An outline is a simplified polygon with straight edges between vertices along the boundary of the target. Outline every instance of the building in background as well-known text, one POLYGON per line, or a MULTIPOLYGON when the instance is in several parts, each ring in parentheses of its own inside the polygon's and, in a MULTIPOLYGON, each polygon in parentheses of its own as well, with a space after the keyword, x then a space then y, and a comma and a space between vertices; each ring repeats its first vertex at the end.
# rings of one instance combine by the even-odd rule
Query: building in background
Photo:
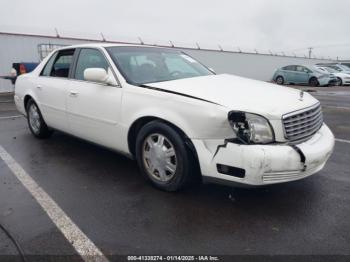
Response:
MULTIPOLYGON (((209 67, 213 68, 217 74, 227 73, 264 81, 270 81, 275 70, 280 67, 290 64, 302 64, 309 65, 319 63, 335 62, 334 61, 321 59, 311 59, 303 57, 285 56, 269 54, 250 53, 219 50, 204 49, 194 48, 185 48, 168 46, 171 48, 176 48, 182 50, 200 61, 209 67)), ((13 63, 30 62, 38 63, 53 50, 62 46, 95 42, 102 42, 102 40, 82 39, 70 37, 23 34, 3 32, 0 32, 0 76, 9 75, 12 67, 13 63)), ((0 79, 0 92, 8 92, 13 91, 13 86, 10 80, 0 79)), ((107 40, 108 42, 117 43, 121 42, 107 40)))

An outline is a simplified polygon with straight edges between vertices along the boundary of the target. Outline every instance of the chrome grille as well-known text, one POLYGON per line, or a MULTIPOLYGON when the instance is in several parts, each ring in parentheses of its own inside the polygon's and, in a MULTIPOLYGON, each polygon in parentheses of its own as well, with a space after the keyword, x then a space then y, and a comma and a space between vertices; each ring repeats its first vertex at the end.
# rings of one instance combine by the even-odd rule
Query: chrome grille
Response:
POLYGON ((288 140, 293 141, 298 141, 305 140, 318 131, 321 127, 323 123, 323 116, 320 104, 319 103, 311 107, 284 115, 282 119, 284 128, 285 136, 288 140))

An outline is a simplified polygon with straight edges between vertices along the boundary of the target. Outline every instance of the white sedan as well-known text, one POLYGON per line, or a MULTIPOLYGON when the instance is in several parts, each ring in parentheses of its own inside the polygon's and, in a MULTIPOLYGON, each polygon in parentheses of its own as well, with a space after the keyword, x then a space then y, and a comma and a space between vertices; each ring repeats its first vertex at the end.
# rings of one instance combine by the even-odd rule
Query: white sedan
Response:
POLYGON ((338 85, 350 85, 350 72, 348 73, 343 72, 339 71, 336 70, 330 67, 323 66, 325 67, 318 67, 319 69, 323 71, 323 72, 330 73, 337 77, 338 83, 338 85))
POLYGON ((323 120, 320 103, 312 96, 294 89, 226 74, 217 75, 190 56, 176 49, 132 45, 90 44, 62 48, 49 55, 33 72, 18 77, 15 88, 15 100, 18 110, 27 116, 30 131, 38 138, 48 138, 56 129, 112 149, 136 159, 142 173, 156 187, 169 191, 175 191, 189 185, 199 177, 204 181, 235 183, 258 186, 297 180, 311 175, 321 170, 332 152, 334 144, 334 136, 323 120))

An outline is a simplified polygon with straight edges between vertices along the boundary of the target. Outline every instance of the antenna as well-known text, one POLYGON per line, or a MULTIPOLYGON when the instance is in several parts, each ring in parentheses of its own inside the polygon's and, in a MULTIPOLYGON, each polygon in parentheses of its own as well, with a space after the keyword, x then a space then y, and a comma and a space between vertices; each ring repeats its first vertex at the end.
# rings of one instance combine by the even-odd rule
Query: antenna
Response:
POLYGON ((223 51, 223 49, 221 45, 219 44, 218 46, 220 51, 223 51))
POLYGON ((196 42, 197 49, 201 50, 199 49, 201 49, 198 43, 196 42))
POLYGON ((170 39, 169 42, 171 46, 171 47, 175 47, 172 41, 170 39))

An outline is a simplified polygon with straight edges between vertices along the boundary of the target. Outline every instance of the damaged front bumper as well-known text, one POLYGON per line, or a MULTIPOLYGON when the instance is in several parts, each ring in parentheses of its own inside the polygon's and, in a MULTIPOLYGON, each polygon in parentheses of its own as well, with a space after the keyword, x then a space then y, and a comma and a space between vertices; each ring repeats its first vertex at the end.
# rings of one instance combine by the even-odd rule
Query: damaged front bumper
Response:
POLYGON ((293 181, 307 177, 321 170, 332 153, 334 146, 334 135, 324 123, 320 130, 308 140, 302 143, 293 146, 285 144, 261 145, 243 145, 230 142, 220 147, 220 141, 216 140, 192 140, 197 152, 202 173, 205 180, 214 181, 218 182, 223 181, 243 184, 255 186, 279 183, 293 181))

